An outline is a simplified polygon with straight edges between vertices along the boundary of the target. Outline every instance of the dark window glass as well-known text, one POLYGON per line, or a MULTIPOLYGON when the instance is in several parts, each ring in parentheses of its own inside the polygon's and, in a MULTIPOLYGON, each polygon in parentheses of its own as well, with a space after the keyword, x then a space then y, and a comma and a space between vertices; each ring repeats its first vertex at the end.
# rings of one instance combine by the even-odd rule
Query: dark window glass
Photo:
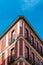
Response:
POLYGON ((11 33, 11 41, 15 40, 15 34, 14 29, 11 33))
POLYGON ((14 49, 15 48, 11 49, 11 55, 12 56, 8 57, 8 61, 7 64, 9 65, 16 59, 14 57, 15 53, 14 49))
POLYGON ((26 28, 25 38, 28 38, 28 30, 26 28))
POLYGON ((26 45, 26 52, 25 50, 26 60, 29 60, 29 49, 26 45))
POLYGON ((26 32, 25 33, 25 38, 28 42, 32 42, 30 41, 29 32, 27 28, 26 29, 25 27, 26 32))
POLYGON ((35 56, 33 52, 32 53, 32 64, 35 65, 35 56))
POLYGON ((28 36, 28 30, 26 28, 26 32, 28 36))
POLYGON ((42 56, 42 47, 40 45, 40 53, 42 56))
POLYGON ((34 47, 34 38, 31 34, 31 43, 34 47))
POLYGON ((38 42, 37 40, 36 43, 36 50, 39 51, 38 42))
POLYGON ((39 65, 40 65, 40 61, 39 58, 37 62, 38 64, 39 65))
POLYGON ((14 51, 14 47, 11 51, 11 60, 13 61, 14 60, 14 56, 15 52, 14 51))

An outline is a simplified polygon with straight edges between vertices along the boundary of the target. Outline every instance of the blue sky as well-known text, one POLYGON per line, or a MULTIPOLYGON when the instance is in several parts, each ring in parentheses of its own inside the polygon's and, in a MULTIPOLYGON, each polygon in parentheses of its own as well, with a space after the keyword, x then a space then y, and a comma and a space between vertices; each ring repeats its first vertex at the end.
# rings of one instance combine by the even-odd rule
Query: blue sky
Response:
POLYGON ((43 0, 0 0, 0 35, 5 31, 12 22, 14 20, 15 20, 17 16, 22 15, 26 17, 26 18, 30 23, 36 32, 40 37, 43 41, 43 0))

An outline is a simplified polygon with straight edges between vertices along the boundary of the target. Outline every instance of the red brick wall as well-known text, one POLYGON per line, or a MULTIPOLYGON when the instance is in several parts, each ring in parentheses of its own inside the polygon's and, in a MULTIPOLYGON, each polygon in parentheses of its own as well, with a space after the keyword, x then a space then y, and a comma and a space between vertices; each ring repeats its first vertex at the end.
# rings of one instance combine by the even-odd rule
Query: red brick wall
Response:
POLYGON ((20 44, 19 42, 20 46, 20 56, 23 56, 23 39, 20 39, 20 44))
POLYGON ((17 54, 18 48, 17 43, 19 42, 16 42, 15 47, 15 60, 17 58, 17 54))
POLYGON ((18 36, 18 24, 16 24, 15 29, 15 38, 19 37, 18 36))
POLYGON ((6 47, 6 37, 2 40, 1 51, 3 51, 6 47))
POLYGON ((0 65, 2 64, 2 57, 0 57, 0 65))
POLYGON ((8 45, 10 41, 10 32, 8 32, 8 45))
POLYGON ((23 65, 23 61, 21 61, 20 60, 19 65, 23 65))
POLYGON ((20 24, 20 34, 23 34, 23 23, 21 19, 20 24))

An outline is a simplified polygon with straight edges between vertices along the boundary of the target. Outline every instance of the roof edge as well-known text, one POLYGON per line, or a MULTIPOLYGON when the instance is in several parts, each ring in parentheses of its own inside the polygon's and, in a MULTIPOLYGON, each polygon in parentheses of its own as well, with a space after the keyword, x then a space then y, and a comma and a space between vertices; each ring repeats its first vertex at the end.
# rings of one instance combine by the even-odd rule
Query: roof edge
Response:
POLYGON ((14 21, 5 31, 1 36, 0 34, 0 40, 5 36, 3 35, 7 35, 6 34, 17 22, 21 19, 23 19, 26 23, 31 29, 33 32, 34 34, 35 32, 35 34, 42 43, 43 43, 43 42, 39 36, 35 31, 30 24, 29 22, 28 24, 28 20, 26 20, 25 16, 19 16, 14 20, 12 21, 14 21))

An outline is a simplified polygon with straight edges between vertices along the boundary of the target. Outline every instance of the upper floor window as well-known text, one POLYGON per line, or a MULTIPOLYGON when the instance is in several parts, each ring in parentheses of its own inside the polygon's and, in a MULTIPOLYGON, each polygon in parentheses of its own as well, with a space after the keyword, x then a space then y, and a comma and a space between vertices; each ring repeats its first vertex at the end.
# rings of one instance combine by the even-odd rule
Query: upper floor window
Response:
POLYGON ((42 47, 40 45, 40 53, 42 56, 42 47))
POLYGON ((11 33, 11 41, 14 40, 15 40, 15 33, 14 29, 11 33))
POLYGON ((26 27, 25 31, 26 30, 25 36, 27 39, 28 35, 28 31, 26 27))
POLYGON ((30 59, 29 58, 29 48, 26 46, 25 57, 26 55, 26 60, 30 59))
POLYGON ((37 62, 38 64, 39 65, 40 65, 40 61, 39 58, 37 62))
POLYGON ((34 38, 31 34, 31 44, 34 45, 34 38))
POLYGON ((39 51, 38 42, 37 40, 36 43, 36 50, 39 51))
POLYGON ((28 36, 28 30, 26 28, 26 32, 28 36))
POLYGON ((15 53, 14 49, 15 48, 11 49, 11 59, 13 62, 15 53))
POLYGON ((7 64, 10 65, 15 59, 14 54, 15 56, 15 49, 13 47, 11 50, 11 54, 8 58, 8 60, 7 64))
POLYGON ((29 32, 27 28, 25 28, 26 32, 25 33, 25 39, 28 41, 30 41, 29 34, 29 32))
POLYGON ((32 64, 36 65, 35 64, 35 56, 33 52, 32 53, 32 64))

